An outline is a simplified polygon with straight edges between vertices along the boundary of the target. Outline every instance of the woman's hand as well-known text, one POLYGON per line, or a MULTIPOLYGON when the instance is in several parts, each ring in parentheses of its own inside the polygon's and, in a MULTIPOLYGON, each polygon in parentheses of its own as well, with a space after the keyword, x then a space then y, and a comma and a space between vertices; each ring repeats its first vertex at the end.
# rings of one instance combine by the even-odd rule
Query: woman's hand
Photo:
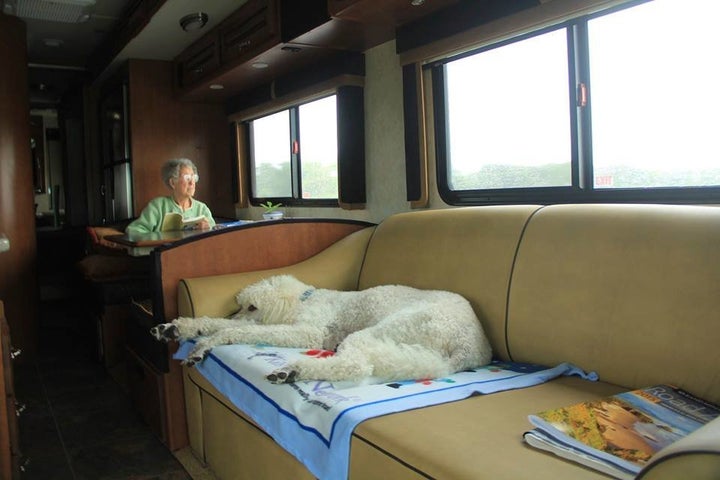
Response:
POLYGON ((196 229, 206 230, 211 228, 209 222, 208 223, 207 219, 202 219, 197 225, 196 229))

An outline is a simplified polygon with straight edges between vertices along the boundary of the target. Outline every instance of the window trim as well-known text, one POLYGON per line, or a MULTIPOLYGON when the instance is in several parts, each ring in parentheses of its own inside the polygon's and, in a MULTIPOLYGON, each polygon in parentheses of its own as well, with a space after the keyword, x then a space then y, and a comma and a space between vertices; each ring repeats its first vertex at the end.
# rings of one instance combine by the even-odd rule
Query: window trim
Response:
POLYGON ((261 206, 260 204, 270 201, 274 203, 281 203, 285 206, 320 207, 337 207, 339 198, 302 198, 300 193, 302 189, 302 155, 290 152, 291 192, 291 197, 265 197, 255 196, 255 189, 252 183, 253 174, 252 143, 252 129, 251 125, 254 120, 287 110, 289 114, 289 124, 290 142, 299 141, 299 107, 315 101, 337 95, 336 91, 311 96, 283 107, 265 111, 261 114, 247 118, 238 123, 238 128, 244 128, 246 150, 245 155, 245 167, 248 174, 248 193, 249 203, 253 206, 261 206))
POLYGON ((238 204, 256 206, 267 201, 280 202, 285 206, 320 207, 333 207, 347 210, 364 209, 366 204, 365 145, 364 122, 364 83, 360 77, 344 75, 328 82, 324 82, 306 90, 249 108, 230 117, 236 127, 238 155, 236 159, 240 168, 239 183, 244 187, 239 189, 243 196, 238 204), (282 197, 255 197, 251 187, 250 137, 248 122, 258 118, 320 99, 332 95, 336 95, 337 123, 337 142, 338 194, 336 198, 326 199, 309 199, 282 197))
POLYGON ((535 203, 616 203, 620 202, 671 203, 709 203, 720 200, 720 186, 624 188, 598 189, 594 187, 592 157, 591 118, 592 100, 583 108, 578 107, 573 86, 584 82, 589 90, 589 57, 581 52, 587 52, 587 25, 590 20, 647 2, 647 0, 638 0, 577 17, 558 24, 542 28, 514 37, 445 57, 423 65, 423 69, 430 71, 431 83, 437 183, 438 192, 443 201, 451 205, 463 206, 474 205, 535 203), (453 190, 449 186, 447 154, 447 103, 445 77, 445 65, 454 61, 559 29, 567 29, 568 41, 568 92, 570 96, 571 142, 571 171, 572 187, 533 187, 498 189, 453 190))

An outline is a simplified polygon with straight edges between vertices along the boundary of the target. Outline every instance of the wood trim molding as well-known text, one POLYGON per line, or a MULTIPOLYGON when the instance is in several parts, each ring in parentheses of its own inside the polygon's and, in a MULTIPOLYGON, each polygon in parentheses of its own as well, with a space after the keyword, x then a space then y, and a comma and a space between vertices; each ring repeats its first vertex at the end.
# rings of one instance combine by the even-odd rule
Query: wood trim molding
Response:
POLYGON ((410 207, 414 209, 427 207, 429 202, 428 169, 427 139, 425 105, 424 78, 421 65, 417 63, 403 66, 403 79, 404 87, 403 91, 405 144, 406 182, 407 199, 410 203, 410 207))

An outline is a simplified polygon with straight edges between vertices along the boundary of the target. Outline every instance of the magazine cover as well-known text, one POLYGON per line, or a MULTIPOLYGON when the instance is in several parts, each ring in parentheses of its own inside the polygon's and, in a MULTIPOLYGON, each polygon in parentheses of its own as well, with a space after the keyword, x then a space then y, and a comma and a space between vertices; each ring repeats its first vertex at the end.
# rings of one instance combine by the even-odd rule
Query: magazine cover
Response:
POLYGON ((616 465, 625 471, 638 472, 655 453, 689 434, 720 415, 719 407, 670 385, 660 385, 618 394, 610 397, 541 412, 528 418, 541 434, 534 435, 531 444, 536 443, 544 437, 549 438, 548 447, 560 455, 557 447, 565 447, 564 456, 568 459, 568 452, 579 451, 593 456, 602 461, 616 465))

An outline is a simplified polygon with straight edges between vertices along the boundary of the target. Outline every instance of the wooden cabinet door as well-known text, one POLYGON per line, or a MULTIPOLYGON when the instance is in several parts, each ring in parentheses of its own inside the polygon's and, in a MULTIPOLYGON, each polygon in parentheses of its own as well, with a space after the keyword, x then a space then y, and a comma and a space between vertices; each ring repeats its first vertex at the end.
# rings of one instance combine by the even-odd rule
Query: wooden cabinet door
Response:
POLYGON ((180 57, 176 62, 177 83, 179 87, 184 87, 192 84, 206 77, 210 74, 215 72, 220 66, 220 55, 218 38, 215 32, 210 32, 212 33, 204 37, 192 45, 182 53, 180 57))
POLYGON ((0 300, 0 355, 2 360, 0 364, 0 479, 14 479, 19 478, 19 460, 20 456, 19 447, 19 440, 12 367, 10 336, 9 328, 4 315, 4 305, 0 300))
POLYGON ((266 46, 268 41, 274 38, 279 42, 279 28, 276 2, 272 0, 249 0, 246 4, 224 21, 219 30, 221 59, 223 64, 232 63, 238 63, 263 50, 266 46))

